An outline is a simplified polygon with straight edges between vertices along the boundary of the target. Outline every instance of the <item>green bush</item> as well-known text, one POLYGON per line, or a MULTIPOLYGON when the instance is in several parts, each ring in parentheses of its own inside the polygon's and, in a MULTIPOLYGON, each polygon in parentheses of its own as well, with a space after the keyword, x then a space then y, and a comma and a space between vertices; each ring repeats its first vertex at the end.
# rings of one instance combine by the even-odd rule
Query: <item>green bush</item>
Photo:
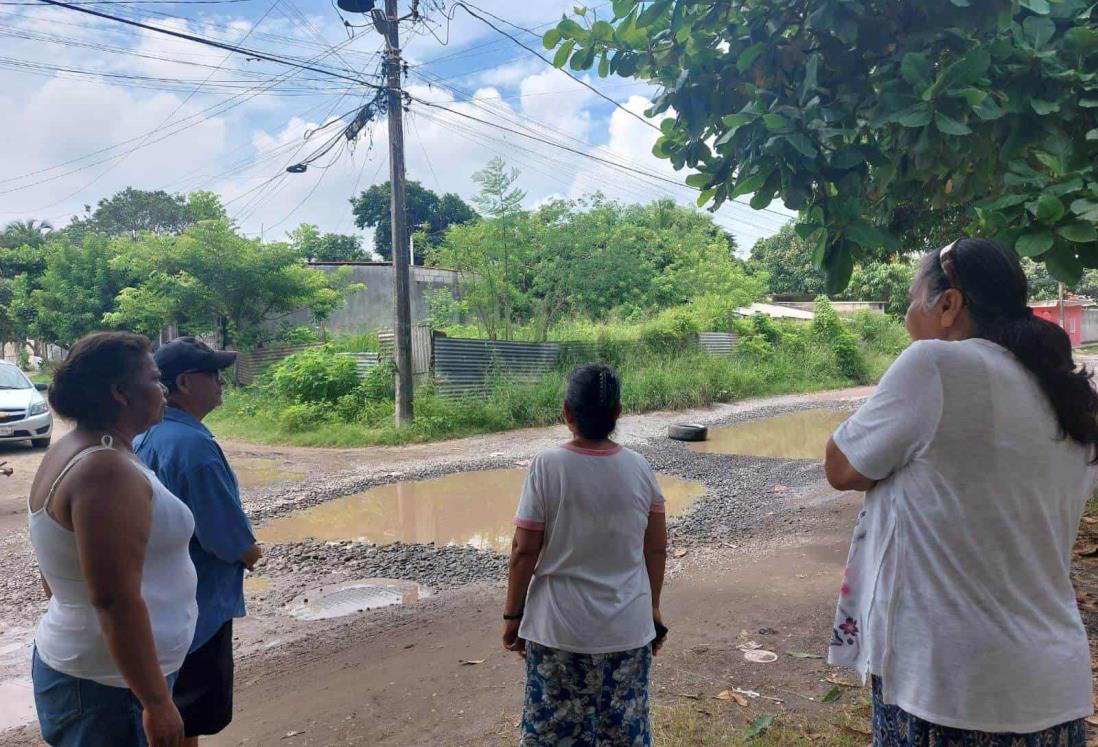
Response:
POLYGON ((771 345, 776 345, 782 342, 782 332, 774 322, 765 314, 757 313, 752 318, 755 331, 771 345))
POLYGON ((295 327, 283 326, 272 342, 278 346, 294 346, 312 344, 321 340, 318 334, 314 329, 307 326, 301 326, 295 327))
POLYGON ((274 394, 298 403, 324 403, 335 404, 341 397, 354 391, 359 385, 356 363, 353 358, 337 353, 330 344, 318 348, 305 350, 290 356, 272 367, 267 377, 267 385, 274 394))
POLYGON ((869 372, 856 338, 843 324, 841 319, 826 297, 822 296, 816 300, 814 309, 813 332, 819 342, 828 345, 834 355, 839 371, 845 376, 859 383, 863 383, 869 380, 869 372))
POLYGON ((376 401, 393 401, 395 397, 395 382, 396 368, 393 359, 383 358, 376 367, 370 370, 361 386, 362 396, 365 400, 376 401))
POLYGON ((697 323, 689 311, 684 308, 678 308, 660 314, 656 319, 643 326, 640 335, 641 342, 653 352, 666 352, 679 351, 692 344, 694 338, 700 330, 697 323))
POLYGON ((314 430, 329 419, 328 410, 316 404, 302 403, 296 403, 284 407, 278 415, 279 424, 288 432, 295 433, 314 430))
POLYGON ((737 354, 748 357, 763 360, 770 358, 774 353, 774 347, 770 342, 761 336, 757 335, 752 335, 741 339, 737 348, 737 354))
POLYGON ((911 342, 910 337, 903 324, 896 321, 893 317, 867 311, 861 311, 854 315, 851 321, 852 328, 859 338, 875 351, 897 357, 911 342))

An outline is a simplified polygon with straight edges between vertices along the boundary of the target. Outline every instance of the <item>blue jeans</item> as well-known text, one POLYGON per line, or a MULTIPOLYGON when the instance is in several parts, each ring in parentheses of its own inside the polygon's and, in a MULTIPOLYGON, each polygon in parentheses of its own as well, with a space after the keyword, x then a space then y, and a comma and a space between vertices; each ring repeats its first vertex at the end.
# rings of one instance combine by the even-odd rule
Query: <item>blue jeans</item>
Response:
MULTIPOLYGON (((32 661, 32 677, 36 709, 43 740, 54 747, 148 747, 142 720, 142 706, 130 689, 103 685, 90 680, 78 678, 58 672, 42 662, 35 649, 32 661)), ((167 676, 169 690, 173 687, 176 674, 167 676)))

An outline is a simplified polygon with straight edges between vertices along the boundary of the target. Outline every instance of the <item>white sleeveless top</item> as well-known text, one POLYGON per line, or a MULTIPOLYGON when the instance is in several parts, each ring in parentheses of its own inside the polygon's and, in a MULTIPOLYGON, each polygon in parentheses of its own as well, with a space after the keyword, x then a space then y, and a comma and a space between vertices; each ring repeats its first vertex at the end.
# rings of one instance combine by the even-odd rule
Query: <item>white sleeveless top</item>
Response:
MULTIPOLYGON (((29 532, 41 571, 52 592, 47 611, 40 622, 35 637, 37 652, 43 662, 56 671, 109 686, 128 687, 107 647, 80 565, 74 533, 60 525, 47 511, 61 481, 78 462, 91 454, 113 448, 110 437, 106 435, 101 446, 91 447, 77 454, 62 471, 52 486, 42 508, 29 514, 29 532)), ((142 574, 141 593, 147 608, 160 667, 165 676, 178 671, 191 644, 197 620, 196 573, 188 548, 194 529, 194 519, 188 507, 163 486, 152 471, 133 459, 135 465, 145 474, 152 486, 152 517, 142 574)))

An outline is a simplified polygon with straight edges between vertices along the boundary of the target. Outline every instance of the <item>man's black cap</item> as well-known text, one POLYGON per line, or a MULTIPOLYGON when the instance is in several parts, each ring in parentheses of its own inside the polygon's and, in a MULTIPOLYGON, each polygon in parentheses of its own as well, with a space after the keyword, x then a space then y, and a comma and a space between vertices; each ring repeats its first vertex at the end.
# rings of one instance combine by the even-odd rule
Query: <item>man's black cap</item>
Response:
POLYGON ((186 336, 177 338, 159 347, 154 354, 155 361, 161 373, 161 381, 172 382, 181 374, 186 373, 219 371, 228 367, 236 361, 237 351, 217 351, 193 336, 186 336))

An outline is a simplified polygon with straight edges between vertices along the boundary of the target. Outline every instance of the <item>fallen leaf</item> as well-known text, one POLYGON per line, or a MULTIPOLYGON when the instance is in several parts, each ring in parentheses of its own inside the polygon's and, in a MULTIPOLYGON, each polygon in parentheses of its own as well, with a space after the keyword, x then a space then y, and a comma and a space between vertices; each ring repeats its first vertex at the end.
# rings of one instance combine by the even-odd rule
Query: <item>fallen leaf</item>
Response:
POLYGON ((684 557, 689 553, 688 549, 678 549, 673 552, 673 558, 680 558, 684 557))
POLYGON ((856 688, 860 687, 858 684, 845 681, 838 678, 832 675, 829 676, 824 679, 830 683, 841 687, 852 688, 856 688))
POLYGON ((872 730, 864 729, 860 729, 843 723, 840 728, 852 735, 863 737, 872 737, 873 733, 872 730))
POLYGON ((1086 516, 1082 518, 1083 523, 1090 525, 1098 524, 1098 518, 1094 517, 1086 516))
POLYGON ((460 660, 460 664, 464 666, 470 666, 483 664, 487 659, 481 659, 479 660, 460 660))
POLYGON ((821 700, 822 703, 832 703, 838 701, 841 696, 841 688, 837 685, 833 685, 831 689, 825 694, 821 700))
POLYGON ((695 700, 701 700, 701 694, 682 693, 672 693, 676 696, 695 700))
POLYGON ((715 697, 720 700, 732 700, 742 707, 746 707, 748 703, 745 697, 738 692, 728 690, 724 690, 715 697))
POLYGON ((737 647, 740 651, 748 651, 761 649, 763 645, 755 641, 749 641, 742 644, 737 647))
POLYGON ((294 730, 286 733, 281 739, 285 739, 294 737, 305 733, 305 730, 294 730))
POLYGON ((821 655, 803 652, 786 651, 786 655, 794 658, 807 659, 822 659, 825 658, 821 655))
POLYGON ((773 715, 764 715, 757 719, 748 729, 745 733, 744 737, 749 740, 753 739, 761 734, 769 728, 773 722, 773 715))
POLYGON ((1074 551, 1074 555, 1081 557, 1089 557, 1098 555, 1098 544, 1086 543, 1088 544, 1078 544, 1074 551))

